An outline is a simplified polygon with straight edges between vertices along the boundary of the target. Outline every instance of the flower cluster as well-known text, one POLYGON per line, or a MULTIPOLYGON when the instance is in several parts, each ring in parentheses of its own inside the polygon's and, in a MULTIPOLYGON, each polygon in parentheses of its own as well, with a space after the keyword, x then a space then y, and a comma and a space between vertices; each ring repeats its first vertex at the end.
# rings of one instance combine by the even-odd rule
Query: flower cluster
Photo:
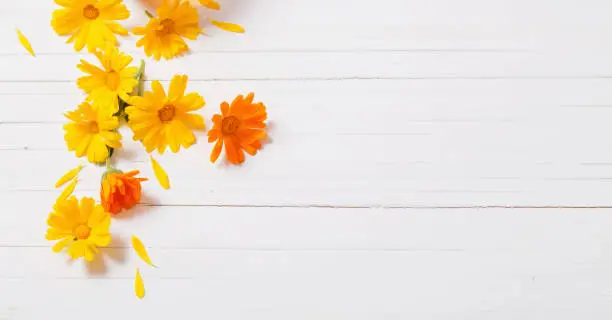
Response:
MULTIPOLYGON (((89 52, 95 52, 100 49, 104 49, 108 45, 117 46, 117 35, 126 36, 130 33, 116 21, 128 20, 130 13, 121 0, 54 0, 61 8, 54 11, 51 24, 55 32, 61 36, 69 36, 67 43, 74 43, 74 49, 79 52, 86 46, 89 52)), ((196 8, 188 0, 165 0, 155 2, 156 16, 146 11, 149 20, 146 25, 134 28, 131 33, 141 37, 137 43, 137 47, 143 47, 147 57, 170 59, 185 54, 190 49, 184 39, 195 40, 203 31, 199 28, 200 17, 196 8)), ((209 20, 211 24, 223 30, 240 33, 244 32, 243 27, 231 23, 213 20, 209 20)), ((220 4, 212 0, 199 0, 201 5, 211 10, 220 10, 220 4)), ((147 3, 154 0, 146 0, 147 3)))
MULTIPOLYGON (((147 153, 156 152, 162 156, 167 149, 174 153, 194 146, 197 141, 196 132, 205 130, 204 117, 198 113, 205 105, 204 98, 199 93, 187 91, 188 75, 174 75, 166 90, 160 81, 152 81, 150 90, 144 90, 144 60, 139 66, 134 66, 132 57, 119 50, 117 36, 126 36, 130 32, 117 22, 130 18, 130 13, 121 0, 54 0, 61 7, 53 12, 51 25, 58 35, 69 37, 66 43, 72 43, 76 52, 86 48, 98 60, 94 63, 82 58, 76 67, 85 74, 76 80, 76 84, 84 92, 84 101, 75 109, 64 114, 68 121, 63 127, 67 149, 78 157, 86 158, 89 163, 107 167, 100 182, 99 203, 87 196, 80 199, 73 195, 83 164, 71 169, 56 182, 56 189, 67 184, 56 201, 47 220, 48 228, 46 238, 51 241, 57 241, 52 248, 55 253, 66 249, 71 258, 93 261, 100 248, 109 246, 111 239, 110 227, 112 218, 140 203, 143 190, 142 183, 149 179, 138 176, 139 170, 123 172, 110 163, 115 150, 122 148, 122 136, 118 129, 123 122, 130 128, 135 141, 139 141, 147 153)), ((254 102, 254 93, 239 95, 230 103, 221 102, 220 113, 212 117, 213 128, 208 132, 208 143, 214 143, 210 157, 211 162, 216 162, 224 148, 228 163, 241 165, 245 160, 245 154, 255 155, 262 146, 262 142, 266 137, 266 107, 262 102, 254 102)), ((147 24, 133 29, 132 33, 140 37, 136 46, 142 47, 147 57, 170 59, 183 55, 190 50, 185 40, 196 40, 201 33, 199 13, 189 0, 158 0, 154 16, 146 10, 149 20, 147 24)), ((151 164, 157 180, 164 189, 171 188, 168 175, 158 162, 150 155, 151 164)), ((132 236, 132 246, 142 260, 154 267, 144 245, 137 237, 132 236)), ((244 31, 240 26, 227 22, 208 20, 211 24, 227 31, 240 33, 244 31)), ((144 298, 144 282, 137 268, 135 282, 135 293, 140 298, 144 298)), ((32 46, 24 35, 17 29, 19 40, 31 55, 35 56, 32 46)), ((198 0, 206 9, 219 10, 221 5, 213 0, 198 0)))

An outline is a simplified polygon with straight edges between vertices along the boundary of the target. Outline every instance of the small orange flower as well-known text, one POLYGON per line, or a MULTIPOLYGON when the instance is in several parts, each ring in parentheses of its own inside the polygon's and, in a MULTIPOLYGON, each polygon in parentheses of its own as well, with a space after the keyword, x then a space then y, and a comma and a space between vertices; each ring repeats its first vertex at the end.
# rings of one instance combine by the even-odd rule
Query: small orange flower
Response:
POLYGON ((239 164, 243 163, 245 159, 243 150, 252 156, 256 154, 261 147, 261 140, 266 137, 265 129, 267 125, 263 122, 267 119, 266 106, 262 103, 253 103, 254 93, 249 93, 245 99, 242 95, 238 95, 230 105, 226 102, 221 103, 221 115, 217 114, 212 117, 214 127, 208 132, 208 138, 209 142, 217 141, 214 147, 210 157, 211 162, 215 162, 218 158, 224 144, 228 161, 234 164, 239 164))
POLYGON ((123 209, 129 209, 139 202, 141 197, 141 182, 148 180, 145 178, 140 178, 134 177, 140 173, 137 170, 126 173, 116 172, 109 172, 103 179, 100 194, 102 204, 105 210, 112 214, 118 214, 123 209))

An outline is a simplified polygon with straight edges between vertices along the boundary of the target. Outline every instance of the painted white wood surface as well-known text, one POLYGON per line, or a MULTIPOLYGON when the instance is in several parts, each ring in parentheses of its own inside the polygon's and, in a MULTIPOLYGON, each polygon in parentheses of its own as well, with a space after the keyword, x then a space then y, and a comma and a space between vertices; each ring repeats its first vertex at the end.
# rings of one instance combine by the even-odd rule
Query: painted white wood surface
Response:
MULTIPOLYGON (((62 112, 74 108, 83 97, 75 85, 78 59, 93 59, 88 54, 76 54, 48 27, 53 4, 51 0, 0 1, 0 186, 0 319, 166 319, 170 318, 221 319, 610 319, 612 312, 612 144, 607 141, 612 134, 612 2, 604 0, 377 0, 257 0, 225 0, 217 17, 245 25, 246 35, 234 35, 210 29, 208 36, 191 43, 193 54, 181 60, 147 64, 147 78, 168 81, 175 72, 190 75, 189 90, 198 91, 206 98, 205 116, 216 114, 220 102, 252 90, 269 108, 272 142, 240 168, 207 163, 211 147, 200 133, 200 142, 186 152, 158 158, 172 177, 173 188, 166 192, 153 182, 147 183, 144 204, 112 225, 117 238, 105 254, 105 264, 67 263, 67 256, 53 254, 44 238, 46 216, 58 191, 51 188, 57 177, 78 162, 65 148, 61 130, 62 112), (142 268, 148 296, 139 302, 132 293, 134 267, 142 266, 127 244, 132 233, 142 237, 159 269, 142 268), (19 27, 31 40, 38 57, 30 58, 15 40, 14 27, 19 27)), ((152 178, 146 155, 124 130, 125 151, 116 156, 119 168, 138 169, 152 178)), ((100 171, 89 166, 76 190, 79 195, 97 195, 100 171)), ((122 41, 122 49, 142 59, 132 37, 122 41)), ((145 16, 132 1, 133 16, 126 25, 141 24, 145 16)))

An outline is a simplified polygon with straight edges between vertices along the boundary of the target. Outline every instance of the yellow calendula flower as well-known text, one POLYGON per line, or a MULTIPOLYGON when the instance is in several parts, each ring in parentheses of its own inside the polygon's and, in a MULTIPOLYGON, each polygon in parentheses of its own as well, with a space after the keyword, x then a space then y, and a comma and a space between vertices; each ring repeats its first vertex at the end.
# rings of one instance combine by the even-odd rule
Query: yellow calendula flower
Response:
POLYGON ((87 156, 88 161, 94 163, 102 163, 109 157, 110 153, 109 148, 121 148, 121 135, 113 130, 118 129, 119 123, 118 118, 113 116, 108 110, 102 108, 94 109, 89 103, 83 102, 76 110, 66 113, 65 116, 72 121, 64 125, 65 136, 64 137, 69 150, 76 152, 77 157, 87 156))
POLYGON ((146 26, 134 28, 132 32, 143 37, 137 41, 137 47, 144 47, 145 54, 149 57, 154 57, 157 61, 162 57, 169 59, 184 54, 189 49, 183 37, 194 41, 201 32, 199 26, 199 16, 197 10, 188 2, 181 2, 177 0, 165 0, 157 10, 157 17, 151 17, 146 26))
POLYGON ((76 67, 89 75, 78 78, 77 83, 78 87, 88 93, 88 100, 92 102, 96 107, 105 108, 110 108, 113 113, 117 113, 119 106, 119 98, 125 101, 129 101, 129 95, 138 84, 138 80, 134 78, 139 68, 135 67, 127 67, 133 61, 132 57, 121 52, 114 46, 108 45, 103 52, 99 51, 94 53, 100 62, 102 69, 84 60, 76 67))
POLYGON ((108 43, 116 46, 117 40, 115 34, 125 36, 129 32, 115 21, 128 19, 130 14, 122 0, 55 0, 55 3, 63 7, 54 11, 53 14, 51 24, 56 33, 61 36, 71 35, 67 42, 68 44, 74 42, 74 49, 79 52, 86 45, 90 52, 103 48, 108 43))
POLYGON ((196 137, 191 130, 198 129, 205 129, 204 120, 201 115, 189 113, 203 107, 205 103, 203 98, 197 93, 184 94, 188 80, 187 76, 175 75, 171 81, 167 96, 159 81, 152 81, 152 91, 146 91, 142 97, 132 97, 131 101, 132 105, 125 109, 129 119, 129 124, 134 134, 134 140, 139 140, 149 153, 156 149, 162 155, 168 146, 175 153, 179 151, 180 147, 188 148, 196 142, 196 137))
POLYGON ((99 251, 98 247, 105 247, 109 245, 111 238, 109 231, 111 220, 109 214, 105 212, 101 205, 97 205, 92 198, 84 197, 79 201, 73 196, 66 199, 58 199, 53 208, 53 212, 49 214, 47 222, 49 227, 46 234, 46 239, 51 241, 60 240, 51 248, 55 252, 59 252, 68 246, 68 254, 74 259, 84 257, 86 261, 93 261, 95 254, 99 251))

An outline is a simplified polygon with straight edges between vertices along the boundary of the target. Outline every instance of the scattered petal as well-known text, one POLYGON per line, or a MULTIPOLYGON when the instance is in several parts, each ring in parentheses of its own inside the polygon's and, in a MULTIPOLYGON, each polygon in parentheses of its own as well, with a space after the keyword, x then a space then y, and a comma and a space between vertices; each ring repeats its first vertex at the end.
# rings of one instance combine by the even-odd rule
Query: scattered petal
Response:
POLYGON ((143 280, 141 276, 138 268, 136 268, 135 283, 135 292, 136 296, 140 299, 143 299, 145 295, 145 289, 143 280))
POLYGON ((147 252, 146 248, 139 238, 133 235, 132 238, 132 246, 140 258, 145 262, 153 267, 156 267, 152 262, 147 252))
POLYGON ((82 165, 77 166, 77 167, 70 170, 65 174, 56 182, 55 187, 56 188, 58 188, 75 178, 81 170, 82 169, 82 165))
POLYGON ((18 39, 21 44, 31 55, 35 57, 36 56, 31 45, 29 41, 22 32, 18 29, 16 29, 18 39))
POLYGON ((217 2, 213 0, 199 0, 201 4, 205 7, 209 9, 216 10, 220 10, 220 4, 217 2))
POLYGON ((58 198, 59 199, 66 199, 70 196, 71 196, 77 184, 78 180, 76 178, 72 180, 72 181, 62 192, 58 198))
POLYGON ((217 27, 223 30, 231 32, 240 33, 244 33, 244 29, 242 26, 235 24, 227 22, 223 22, 214 20, 211 20, 211 23, 217 27))
POLYGON ((155 175, 160 185, 165 189, 169 189, 170 187, 170 183, 169 178, 166 172, 152 156, 150 156, 151 162, 154 172, 155 175))

